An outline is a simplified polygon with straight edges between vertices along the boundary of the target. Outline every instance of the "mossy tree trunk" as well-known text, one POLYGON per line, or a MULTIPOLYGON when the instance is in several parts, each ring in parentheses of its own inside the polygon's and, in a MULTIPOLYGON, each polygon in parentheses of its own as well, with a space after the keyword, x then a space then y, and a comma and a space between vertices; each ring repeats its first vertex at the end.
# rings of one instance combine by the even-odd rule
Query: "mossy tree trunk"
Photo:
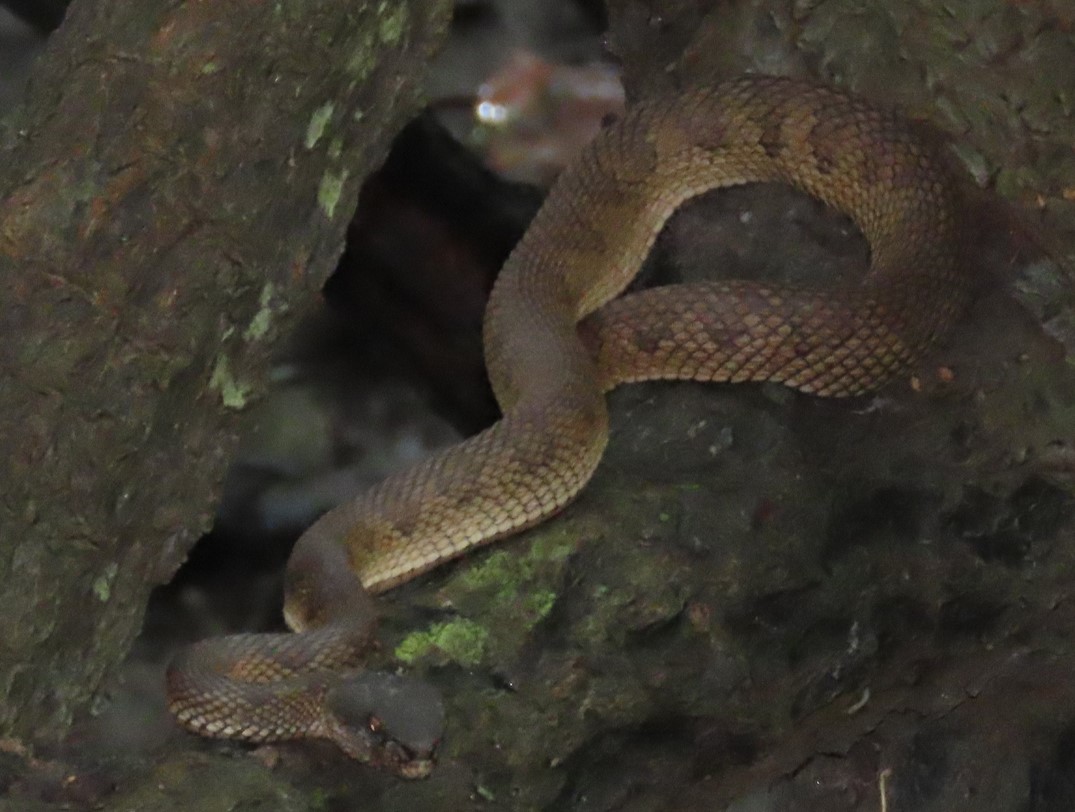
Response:
POLYGON ((76 0, 39 62, 24 105, 15 112, 0 148, 0 702, 0 733, 54 738, 94 693, 137 634, 149 589, 168 580, 210 520, 215 495, 234 444, 237 415, 260 390, 274 342, 318 293, 340 252, 360 181, 383 158, 390 137, 417 108, 425 62, 451 11, 446 0, 215 2, 160 3, 149 0, 76 0))

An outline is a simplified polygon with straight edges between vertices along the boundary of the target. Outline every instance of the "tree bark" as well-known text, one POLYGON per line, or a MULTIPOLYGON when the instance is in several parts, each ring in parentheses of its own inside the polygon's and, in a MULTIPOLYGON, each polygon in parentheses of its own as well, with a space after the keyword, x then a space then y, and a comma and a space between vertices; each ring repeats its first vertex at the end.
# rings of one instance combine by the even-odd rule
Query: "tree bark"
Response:
POLYGON ((417 108, 426 59, 446 24, 450 6, 443 0, 251 3, 246 0, 174 3, 127 0, 79 0, 54 35, 0 148, 0 605, 0 733, 54 739, 92 696, 138 632, 149 589, 168 580, 211 518, 214 498, 235 442, 237 414, 260 392, 274 341, 318 293, 340 253, 360 181, 383 157, 390 137, 417 108))

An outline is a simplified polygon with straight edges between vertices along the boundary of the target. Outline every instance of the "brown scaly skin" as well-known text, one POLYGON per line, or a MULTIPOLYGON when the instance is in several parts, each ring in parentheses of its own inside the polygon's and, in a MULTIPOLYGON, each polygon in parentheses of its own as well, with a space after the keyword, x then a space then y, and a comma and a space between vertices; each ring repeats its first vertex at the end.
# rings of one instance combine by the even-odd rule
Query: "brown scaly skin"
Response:
MULTIPOLYGON (((372 634, 372 610, 359 593, 386 590, 467 551, 538 523, 563 508, 587 484, 608 440, 604 393, 619 383, 657 378, 780 382, 801 391, 831 397, 861 394, 879 387, 923 353, 963 310, 971 285, 959 261, 956 198, 944 164, 899 118, 825 88, 786 79, 747 77, 638 106, 599 136, 561 176, 500 274, 485 315, 485 352, 489 374, 504 417, 491 428, 385 482, 323 516, 299 539, 288 568, 286 620, 298 634, 226 638, 202 643, 169 672, 170 706, 183 725, 196 733, 257 741, 305 736, 329 736, 355 755, 356 749, 322 719, 327 670, 355 668, 372 634), (631 281, 667 218, 682 202, 704 191, 754 181, 788 182, 851 216, 871 245, 872 263, 860 286, 823 291, 738 281, 660 288, 613 300, 631 281), (316 672, 309 692, 297 684, 310 661, 316 672), (265 678, 267 668, 284 681, 247 683, 265 678)), ((419 725, 404 723, 418 761, 429 759, 440 707, 419 725)), ((394 734, 377 722, 382 751, 394 734)))

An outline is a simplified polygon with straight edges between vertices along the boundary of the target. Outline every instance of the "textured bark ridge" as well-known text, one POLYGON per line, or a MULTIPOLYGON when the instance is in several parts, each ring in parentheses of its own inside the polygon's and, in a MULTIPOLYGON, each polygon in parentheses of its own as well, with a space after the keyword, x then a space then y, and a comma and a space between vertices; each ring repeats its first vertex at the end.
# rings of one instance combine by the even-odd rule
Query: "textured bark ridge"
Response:
POLYGON ((89 699, 138 631, 148 589, 168 579, 209 520, 214 494, 232 448, 236 415, 260 389, 273 341, 317 293, 340 253, 359 182, 382 158, 389 139, 416 107, 425 60, 448 20, 449 3, 429 0, 391 2, 160 3, 106 0, 73 4, 42 58, 24 106, 16 112, 0 148, 0 585, 0 732, 54 738, 89 699))

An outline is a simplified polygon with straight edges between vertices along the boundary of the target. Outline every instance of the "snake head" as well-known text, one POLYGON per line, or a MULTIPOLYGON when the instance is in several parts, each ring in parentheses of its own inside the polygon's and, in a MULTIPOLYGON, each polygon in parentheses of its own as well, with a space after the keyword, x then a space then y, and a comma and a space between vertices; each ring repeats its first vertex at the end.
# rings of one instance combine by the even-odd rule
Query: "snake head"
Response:
POLYGON ((386 768, 405 778, 424 778, 432 769, 434 752, 442 736, 445 722, 443 702, 438 691, 427 683, 409 676, 375 672, 363 672, 337 680, 326 693, 324 702, 326 736, 351 757, 374 766, 386 768))

